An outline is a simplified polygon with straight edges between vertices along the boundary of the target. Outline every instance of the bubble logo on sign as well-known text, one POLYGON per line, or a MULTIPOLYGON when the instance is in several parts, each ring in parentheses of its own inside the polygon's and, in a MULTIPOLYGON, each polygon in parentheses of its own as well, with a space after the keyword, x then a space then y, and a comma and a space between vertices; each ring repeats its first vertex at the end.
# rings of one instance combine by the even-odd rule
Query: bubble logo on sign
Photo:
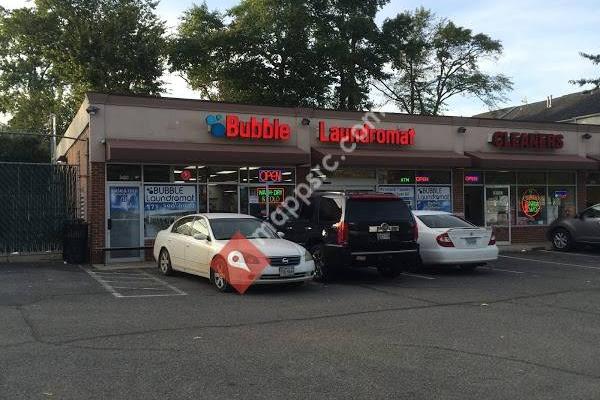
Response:
POLYGON ((210 132, 212 136, 217 137, 225 137, 225 126, 222 121, 223 121, 223 115, 208 115, 206 118, 206 122, 208 126, 210 132))

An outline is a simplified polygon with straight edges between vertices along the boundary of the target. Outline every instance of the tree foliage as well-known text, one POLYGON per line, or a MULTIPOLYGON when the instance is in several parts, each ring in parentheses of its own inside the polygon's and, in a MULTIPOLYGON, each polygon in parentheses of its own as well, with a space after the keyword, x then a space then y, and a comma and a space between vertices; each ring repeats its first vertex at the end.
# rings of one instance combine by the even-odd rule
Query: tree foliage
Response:
MULTIPOLYGON (((600 88, 600 76, 594 78, 582 78, 575 80, 568 81, 573 84, 579 85, 580 87, 586 85, 594 85, 595 90, 596 89, 600 88)), ((600 54, 592 54, 581 52, 579 55, 591 61, 595 65, 600 65, 600 54)))
POLYGON ((171 42, 170 51, 171 70, 181 73, 192 87, 211 99, 273 105, 331 107, 342 109, 360 109, 368 104, 369 79, 380 71, 379 57, 374 49, 378 31, 374 18, 378 10, 388 0, 242 0, 240 4, 230 9, 224 14, 208 10, 206 4, 193 7, 184 14, 176 36, 171 42))
POLYGON ((141 94, 158 95, 162 89, 161 77, 163 72, 164 56, 164 26, 155 13, 156 2, 148 0, 35 0, 34 7, 17 9, 10 11, 2 10, 0 14, 0 111, 10 115, 9 127, 22 128, 32 131, 46 132, 49 115, 53 113, 58 116, 59 134, 65 131, 86 91, 97 91, 127 94, 141 94))
POLYGON ((380 38, 380 52, 387 55, 389 68, 384 79, 376 78, 373 84, 386 97, 395 102, 402 111, 413 114, 437 115, 443 112, 449 99, 458 95, 469 95, 477 97, 487 105, 491 107, 504 100, 504 93, 512 88, 512 83, 506 76, 489 74, 481 71, 481 62, 494 60, 502 54, 502 44, 484 34, 475 34, 469 29, 455 25, 452 21, 436 19, 430 11, 421 8, 413 12, 406 12, 384 21, 380 38))

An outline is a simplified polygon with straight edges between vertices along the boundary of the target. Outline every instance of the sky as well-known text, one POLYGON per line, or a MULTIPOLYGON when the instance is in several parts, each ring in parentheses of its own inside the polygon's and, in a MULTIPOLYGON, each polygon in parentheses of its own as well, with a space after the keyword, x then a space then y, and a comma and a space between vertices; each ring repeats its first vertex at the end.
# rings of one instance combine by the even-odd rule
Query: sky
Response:
MULTIPOLYGON (((385 18, 394 16, 398 13, 423 6, 433 11, 437 16, 449 19, 460 25, 471 29, 476 33, 484 33, 502 42, 505 51, 499 60, 483 64, 484 71, 491 73, 501 73, 513 79, 513 91, 508 94, 509 100, 504 106, 544 100, 550 95, 556 97, 580 90, 577 86, 569 84, 568 80, 584 77, 597 77, 600 73, 600 67, 579 56, 579 52, 600 53, 600 11, 596 0, 501 0, 482 0, 478 1, 452 0, 422 1, 414 0, 391 0, 378 15, 377 22, 382 23, 385 18)), ((195 3, 200 5, 202 1, 182 0, 161 0, 157 11, 172 31, 176 28, 180 14, 195 3)), ((488 110, 477 98, 459 97, 452 100, 444 114, 469 116, 488 110)), ((199 98, 199 94, 190 89, 181 78, 174 75, 167 75, 165 96, 199 98)), ((224 10, 238 3, 238 0, 205 0, 209 8, 224 10)), ((26 0, 0 0, 0 5, 7 8, 19 7, 32 3, 26 0)), ((395 111, 394 105, 385 105, 380 110, 395 111)), ((381 97, 374 96, 375 101, 382 104, 381 97)))

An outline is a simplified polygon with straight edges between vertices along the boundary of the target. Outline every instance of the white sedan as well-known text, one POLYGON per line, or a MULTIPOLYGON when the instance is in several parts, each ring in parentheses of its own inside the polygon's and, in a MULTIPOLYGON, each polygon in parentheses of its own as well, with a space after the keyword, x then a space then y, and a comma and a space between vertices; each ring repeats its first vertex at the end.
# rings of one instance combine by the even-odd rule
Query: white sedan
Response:
POLYGON ((474 270, 477 266, 498 259, 498 252, 495 236, 491 229, 481 228, 449 213, 438 211, 413 211, 418 227, 419 234, 418 238, 420 258, 422 265, 458 265, 465 270, 474 270))
POLYGON ((154 245, 154 256, 158 263, 159 272, 168 276, 175 270, 209 278, 219 291, 229 291, 234 284, 229 280, 233 275, 248 272, 250 279, 248 284, 301 283, 312 279, 315 267, 311 254, 301 246, 282 238, 283 234, 277 232, 267 223, 249 215, 226 213, 208 213, 186 216, 179 219, 166 229, 158 232, 154 245))

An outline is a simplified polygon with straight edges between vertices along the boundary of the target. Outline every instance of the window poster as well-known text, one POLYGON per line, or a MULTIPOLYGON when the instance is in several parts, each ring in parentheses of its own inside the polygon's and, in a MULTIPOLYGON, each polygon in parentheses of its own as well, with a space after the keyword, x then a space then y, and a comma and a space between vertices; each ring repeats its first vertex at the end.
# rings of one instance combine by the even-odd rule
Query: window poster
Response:
POLYGON ((417 187, 416 198, 416 206, 417 210, 443 211, 448 212, 452 212, 451 193, 451 188, 448 186, 439 186, 437 187, 417 187))
POLYGON ((415 192, 415 188, 411 186, 380 186, 378 189, 379 192, 384 193, 390 193, 395 195, 399 197, 408 205, 410 209, 414 209, 415 192))
POLYGON ((196 186, 190 185, 144 185, 144 208, 145 214, 144 223, 145 237, 155 237, 158 231, 166 228, 176 219, 180 216, 196 212, 197 208, 197 197, 196 186))

